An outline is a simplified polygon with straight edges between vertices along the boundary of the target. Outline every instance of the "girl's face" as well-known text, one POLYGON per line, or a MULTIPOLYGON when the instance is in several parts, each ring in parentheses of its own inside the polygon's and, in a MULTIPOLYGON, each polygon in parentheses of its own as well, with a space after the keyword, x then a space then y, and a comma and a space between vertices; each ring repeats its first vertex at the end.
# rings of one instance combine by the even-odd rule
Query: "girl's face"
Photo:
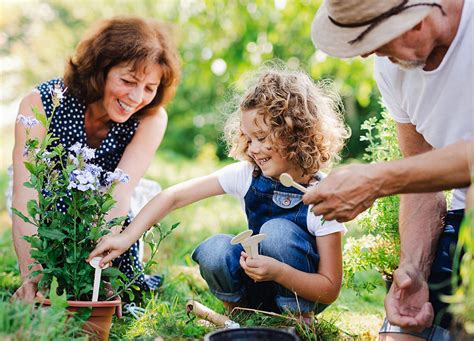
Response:
POLYGON ((99 102, 100 107, 109 117, 113 122, 122 123, 126 121, 135 113, 150 103, 155 97, 161 78, 161 68, 158 64, 147 63, 139 65, 134 71, 132 62, 120 64, 112 67, 108 73, 106 78, 103 98, 99 102))
POLYGON ((248 146, 247 153, 254 161, 261 170, 264 175, 271 178, 278 179, 282 173, 289 173, 297 182, 305 182, 301 175, 302 171, 295 165, 284 159, 278 151, 270 145, 270 140, 267 138, 270 133, 268 125, 265 123, 262 115, 257 114, 257 110, 242 111, 241 118, 241 130, 248 140, 248 146))

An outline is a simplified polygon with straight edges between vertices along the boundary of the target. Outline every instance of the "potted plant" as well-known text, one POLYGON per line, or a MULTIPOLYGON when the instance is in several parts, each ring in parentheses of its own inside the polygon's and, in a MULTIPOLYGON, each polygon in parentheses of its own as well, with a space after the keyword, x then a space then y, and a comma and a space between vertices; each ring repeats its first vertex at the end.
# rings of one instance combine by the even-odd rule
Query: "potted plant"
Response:
MULTIPOLYGON (((40 276, 38 287, 48 297, 54 301, 65 300, 72 311, 81 307, 92 307, 92 313, 84 328, 97 334, 103 339, 108 336, 112 316, 121 305, 120 299, 116 297, 106 301, 106 291, 103 284, 100 289, 100 298, 98 302, 91 302, 95 269, 85 261, 100 237, 108 233, 111 227, 122 223, 126 217, 115 219, 111 222, 106 222, 106 215, 115 203, 111 193, 117 184, 128 181, 128 176, 119 169, 104 174, 101 168, 88 162, 94 158, 94 150, 80 144, 76 144, 66 150, 50 132, 43 139, 31 138, 29 132, 34 125, 42 123, 47 129, 53 117, 48 118, 33 107, 34 118, 19 115, 19 122, 25 126, 27 134, 25 153, 26 160, 24 164, 30 175, 24 186, 37 190, 37 198, 28 201, 26 215, 16 209, 12 209, 22 220, 36 226, 37 234, 24 237, 31 245, 31 255, 39 269, 31 273, 31 277, 40 276)), ((102 279, 108 281, 116 294, 129 287, 125 282, 126 277, 116 268, 107 268, 102 273, 102 279)), ((51 89, 53 96, 53 115, 61 100, 64 91, 58 87, 51 89)))
MULTIPOLYGON (((374 280, 358 280, 357 274, 364 271, 374 269, 381 273, 388 289, 391 284, 393 273, 399 264, 400 242, 398 227, 399 195, 379 198, 368 211, 361 215, 357 222, 364 232, 363 236, 359 238, 348 237, 344 247, 344 282, 346 286, 352 288, 358 292, 365 290, 371 291, 376 285, 374 280)), ((396 124, 384 110, 380 119, 370 118, 363 123, 361 128, 367 132, 361 137, 361 141, 367 141, 369 144, 364 155, 364 160, 371 162, 387 161, 401 158, 396 135, 396 124)))

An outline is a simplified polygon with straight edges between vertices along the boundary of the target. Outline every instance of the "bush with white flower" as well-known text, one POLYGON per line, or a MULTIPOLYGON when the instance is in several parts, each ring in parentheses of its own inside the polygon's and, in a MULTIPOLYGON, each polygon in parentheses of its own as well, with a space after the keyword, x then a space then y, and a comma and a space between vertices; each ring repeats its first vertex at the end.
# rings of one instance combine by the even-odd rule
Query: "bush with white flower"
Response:
MULTIPOLYGON (((31 276, 41 275, 39 287, 47 292, 54 277, 58 279, 58 292, 65 292, 68 299, 81 300, 90 300, 93 286, 94 270, 85 260, 94 247, 98 239, 109 232, 111 226, 123 223, 126 217, 117 218, 110 222, 106 222, 106 216, 115 203, 112 192, 116 184, 128 182, 128 175, 118 168, 113 172, 104 172, 102 168, 91 163, 95 156, 95 150, 77 143, 67 150, 60 144, 52 143, 58 139, 48 132, 43 139, 30 137, 31 128, 40 123, 48 128, 56 108, 60 105, 64 90, 57 86, 51 90, 53 99, 53 113, 49 119, 33 107, 34 117, 19 115, 18 122, 26 128, 25 166, 30 175, 24 186, 35 189, 37 193, 37 197, 28 201, 26 215, 16 209, 12 209, 22 220, 37 227, 36 235, 23 237, 31 244, 31 256, 41 268, 32 272, 31 276)), ((118 269, 108 268, 103 271, 103 277, 110 282, 116 291, 123 286, 124 275, 118 269)))

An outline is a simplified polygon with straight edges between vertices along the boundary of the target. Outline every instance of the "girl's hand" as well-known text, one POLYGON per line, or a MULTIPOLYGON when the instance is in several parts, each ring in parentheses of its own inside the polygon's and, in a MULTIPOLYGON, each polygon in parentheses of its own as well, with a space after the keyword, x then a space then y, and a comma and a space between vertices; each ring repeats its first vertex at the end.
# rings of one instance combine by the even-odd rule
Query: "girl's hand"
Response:
POLYGON ((250 258, 246 253, 242 251, 241 253, 240 262, 241 267, 243 268, 246 274, 256 282, 269 281, 277 281, 277 278, 281 271, 284 264, 273 258, 261 255, 256 258, 250 258))
POLYGON ((86 261, 89 262, 93 258, 99 256, 103 256, 99 264, 100 267, 104 267, 103 266, 119 256, 123 253, 129 248, 131 244, 129 239, 125 233, 117 234, 112 233, 102 237, 94 250, 91 252, 86 261))

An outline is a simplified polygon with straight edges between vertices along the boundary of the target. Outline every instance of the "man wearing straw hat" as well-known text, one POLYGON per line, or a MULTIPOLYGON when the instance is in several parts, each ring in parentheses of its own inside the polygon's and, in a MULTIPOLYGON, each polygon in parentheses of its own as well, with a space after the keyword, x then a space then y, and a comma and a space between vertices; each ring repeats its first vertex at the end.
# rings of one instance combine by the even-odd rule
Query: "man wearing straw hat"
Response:
POLYGON ((447 312, 447 305, 440 300, 440 294, 450 294, 449 281, 452 275, 452 260, 449 249, 456 243, 460 222, 463 218, 466 189, 455 189, 450 209, 446 215, 444 195, 438 190, 468 186, 470 181, 468 161, 474 142, 468 140, 474 134, 473 59, 474 4, 472 0, 325 0, 316 14, 312 28, 312 39, 317 48, 332 56, 343 58, 375 54, 375 77, 384 102, 397 124, 400 149, 406 159, 392 162, 370 165, 351 165, 337 169, 304 196, 304 201, 315 205, 313 210, 327 219, 350 220, 371 205, 377 197, 398 193, 415 193, 401 196, 399 225, 401 244, 401 257, 399 267, 394 275, 394 282, 385 300, 387 318, 380 332, 382 338, 407 340, 412 339, 449 340, 451 317, 447 312))

